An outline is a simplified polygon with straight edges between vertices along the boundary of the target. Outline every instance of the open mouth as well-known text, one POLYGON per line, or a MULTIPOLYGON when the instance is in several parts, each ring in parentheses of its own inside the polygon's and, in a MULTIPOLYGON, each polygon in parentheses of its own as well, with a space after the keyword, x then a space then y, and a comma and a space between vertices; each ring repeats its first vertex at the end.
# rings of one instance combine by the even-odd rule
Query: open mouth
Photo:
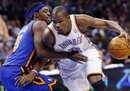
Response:
POLYGON ((51 17, 47 17, 47 22, 50 23, 51 23, 51 17))

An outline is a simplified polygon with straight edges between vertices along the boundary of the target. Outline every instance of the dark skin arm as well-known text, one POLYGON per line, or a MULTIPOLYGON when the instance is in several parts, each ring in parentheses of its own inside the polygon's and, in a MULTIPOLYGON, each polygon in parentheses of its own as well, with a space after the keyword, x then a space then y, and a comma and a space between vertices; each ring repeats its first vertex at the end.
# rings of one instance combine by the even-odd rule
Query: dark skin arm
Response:
POLYGON ((82 14, 80 15, 76 15, 76 19, 79 27, 82 33, 83 31, 83 33, 86 32, 88 26, 100 28, 104 28, 105 29, 109 28, 116 32, 120 33, 120 37, 124 36, 126 39, 129 46, 130 46, 130 37, 125 31, 125 30, 120 27, 116 22, 109 20, 101 19, 92 17, 87 15, 82 14))
POLYGON ((32 29, 34 36, 34 42, 37 54, 39 58, 44 58, 45 59, 52 58, 56 59, 54 58, 67 58, 68 56, 68 54, 66 53, 62 53, 58 54, 60 53, 55 53, 55 52, 50 50, 50 52, 48 52, 48 50, 44 47, 43 42, 43 32, 44 31, 47 26, 47 24, 43 21, 39 21, 35 22, 33 26, 33 31, 32 29), (42 30, 43 30, 42 32, 41 30, 42 30))

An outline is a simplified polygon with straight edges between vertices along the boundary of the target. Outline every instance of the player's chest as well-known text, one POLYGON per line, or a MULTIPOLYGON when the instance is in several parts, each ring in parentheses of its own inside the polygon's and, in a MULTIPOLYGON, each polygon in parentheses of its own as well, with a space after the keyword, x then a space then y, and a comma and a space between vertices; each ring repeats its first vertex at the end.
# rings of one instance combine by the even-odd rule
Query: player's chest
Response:
POLYGON ((69 50, 75 47, 76 48, 80 46, 80 44, 81 46, 83 41, 82 37, 83 39, 82 35, 73 35, 75 36, 70 36, 66 37, 62 36, 57 37, 56 41, 55 46, 54 45, 55 50, 60 51, 71 51, 69 50))

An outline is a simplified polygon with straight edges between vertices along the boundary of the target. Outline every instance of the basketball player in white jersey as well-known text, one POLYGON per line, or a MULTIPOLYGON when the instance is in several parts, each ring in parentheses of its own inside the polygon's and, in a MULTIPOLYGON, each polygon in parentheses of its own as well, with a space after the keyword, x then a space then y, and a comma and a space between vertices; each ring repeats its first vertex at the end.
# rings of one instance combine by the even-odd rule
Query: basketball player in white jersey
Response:
POLYGON ((72 59, 59 59, 58 64, 60 74, 64 82, 65 86, 67 86, 68 87, 70 91, 85 91, 89 90, 89 82, 90 83, 91 83, 95 91, 106 91, 106 87, 103 81, 102 62, 102 56, 101 58, 99 51, 95 48, 94 44, 83 34, 86 32, 88 26, 91 26, 101 28, 110 28, 114 30, 112 31, 119 32, 120 34, 120 36, 125 36, 128 42, 129 40, 130 42, 130 36, 116 23, 112 21, 102 19, 94 18, 90 16, 82 14, 69 15, 65 8, 61 6, 58 6, 54 8, 52 12, 52 21, 53 21, 44 32, 43 34, 44 44, 49 48, 53 49, 58 52, 70 52, 77 51, 79 52, 88 58, 86 62, 82 64, 71 60, 72 59))

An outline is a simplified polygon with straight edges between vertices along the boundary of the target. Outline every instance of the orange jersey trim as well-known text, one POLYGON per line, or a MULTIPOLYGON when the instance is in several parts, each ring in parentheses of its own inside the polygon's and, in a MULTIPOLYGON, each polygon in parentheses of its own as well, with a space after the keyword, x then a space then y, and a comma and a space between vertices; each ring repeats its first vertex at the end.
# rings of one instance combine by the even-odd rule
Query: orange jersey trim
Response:
POLYGON ((36 76, 33 81, 33 83, 38 85, 42 85, 46 83, 41 77, 37 76, 36 76))
POLYGON ((53 80, 55 81, 50 84, 49 85, 50 91, 53 91, 52 86, 53 85, 55 85, 57 81, 55 80, 53 80))
POLYGON ((26 67, 28 67, 31 60, 35 52, 35 49, 33 49, 33 50, 25 66, 26 67))

